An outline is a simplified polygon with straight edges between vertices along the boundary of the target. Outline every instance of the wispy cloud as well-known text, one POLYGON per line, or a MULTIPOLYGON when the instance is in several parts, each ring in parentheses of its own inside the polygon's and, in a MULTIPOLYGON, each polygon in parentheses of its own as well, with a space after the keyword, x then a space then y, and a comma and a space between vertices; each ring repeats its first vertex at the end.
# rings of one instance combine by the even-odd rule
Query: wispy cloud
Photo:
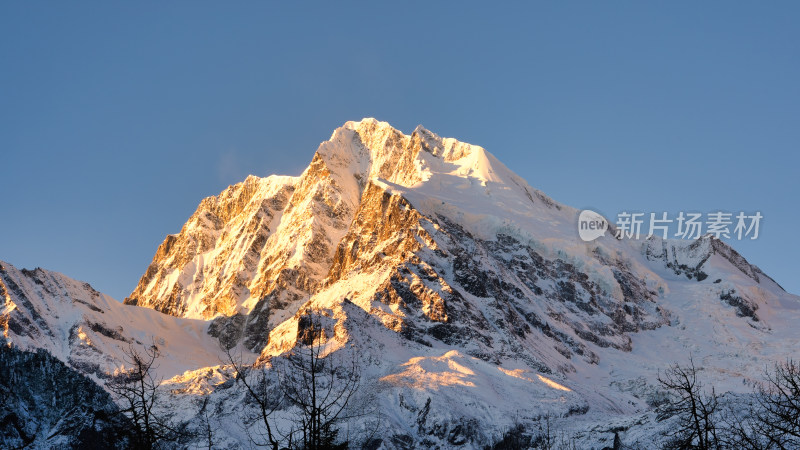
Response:
POLYGON ((234 149, 230 149, 221 153, 217 165, 217 174, 219 181, 230 184, 232 184, 243 180, 248 174, 247 168, 238 152, 234 149))

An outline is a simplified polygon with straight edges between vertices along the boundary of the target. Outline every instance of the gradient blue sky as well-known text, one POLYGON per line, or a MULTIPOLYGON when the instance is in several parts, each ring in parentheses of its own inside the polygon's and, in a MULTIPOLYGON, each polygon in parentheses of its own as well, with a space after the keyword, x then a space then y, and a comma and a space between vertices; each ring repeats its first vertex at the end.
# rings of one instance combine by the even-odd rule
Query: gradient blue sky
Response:
POLYGON ((98 2, 0 2, 0 168, 3 196, 0 211, 0 258, 20 267, 45 267, 85 281, 121 300, 133 289, 166 234, 177 232, 202 199, 251 174, 300 174, 319 144, 345 121, 375 116, 409 133, 418 123, 438 133, 483 146, 532 184, 561 202, 615 216, 619 211, 762 211, 761 238, 732 245, 790 291, 800 294, 798 224, 800 113, 800 2, 563 2, 499 5, 435 2, 382 5, 370 3, 164 2, 144 3, 98 2))

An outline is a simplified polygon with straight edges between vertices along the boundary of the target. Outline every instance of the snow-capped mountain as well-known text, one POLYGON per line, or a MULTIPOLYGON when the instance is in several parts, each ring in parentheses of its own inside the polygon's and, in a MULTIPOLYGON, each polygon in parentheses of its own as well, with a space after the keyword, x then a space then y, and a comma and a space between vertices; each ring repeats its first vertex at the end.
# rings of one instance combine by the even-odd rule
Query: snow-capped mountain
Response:
MULTIPOLYGON (((719 390, 747 391, 746 382, 760 377, 766 363, 790 356, 800 343, 800 302, 726 244, 707 235, 696 241, 616 240, 610 233, 588 244, 577 237, 577 210, 559 203, 529 185, 481 147, 441 137, 419 126, 409 136, 374 118, 345 124, 317 149, 308 168, 298 177, 251 177, 202 202, 178 234, 167 236, 125 306, 57 273, 19 271, 4 263, 0 293, 7 299, 0 321, 6 340, 23 348, 45 348, 74 368, 99 380, 120 361, 120 344, 163 339, 172 356, 163 371, 175 406, 188 422, 199 420, 198 397, 208 398, 216 408, 219 424, 236 423, 242 394, 230 389, 230 371, 220 364, 220 346, 256 353, 264 364, 294 347, 312 309, 328 317, 325 327, 329 350, 357 353, 363 376, 381 411, 384 448, 446 447, 483 448, 516 422, 534 422, 544 416, 561 417, 578 438, 599 447, 618 430, 631 445, 642 437, 631 424, 647 422, 657 392, 655 378, 658 370, 693 355, 719 390)), ((247 444, 240 432, 228 431, 220 438, 230 447, 247 444)))
POLYGON ((87 283, 76 281, 61 274, 40 269, 20 270, 6 262, 0 262, 0 296, 4 301, 0 322, 0 328, 6 341, 21 350, 45 349, 52 355, 96 381, 102 381, 124 362, 124 352, 131 344, 138 348, 154 344, 160 348, 165 357, 159 369, 160 376, 169 378, 191 369, 219 364, 223 355, 215 339, 207 334, 208 322, 170 317, 146 308, 128 307, 104 294, 99 293, 87 283))

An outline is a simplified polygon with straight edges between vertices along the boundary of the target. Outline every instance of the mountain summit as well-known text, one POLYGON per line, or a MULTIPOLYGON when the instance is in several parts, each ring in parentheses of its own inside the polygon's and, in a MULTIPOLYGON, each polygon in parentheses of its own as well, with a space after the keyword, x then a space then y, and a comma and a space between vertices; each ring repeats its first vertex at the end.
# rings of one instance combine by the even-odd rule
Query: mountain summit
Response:
MULTIPOLYGON (((514 424, 549 417, 575 417, 585 430, 602 423, 607 430, 610 413, 619 431, 652 419, 651 412, 658 399, 655 377, 667 364, 693 357, 707 368, 705 375, 720 389, 737 393, 760 376, 765 363, 788 357, 800 342, 800 302, 726 244, 708 235, 695 241, 619 240, 609 234, 587 243, 577 237, 577 211, 536 190, 481 147, 439 136, 419 126, 409 136, 374 118, 346 123, 318 148, 306 170, 298 177, 251 177, 202 202, 177 235, 168 235, 126 303, 163 312, 158 331, 138 333, 150 316, 141 312, 128 324, 118 309, 88 288, 51 275, 2 269, 0 292, 7 299, 1 322, 7 341, 36 347, 35 334, 77 329, 74 350, 60 349, 55 354, 85 373, 86 351, 80 332, 112 361, 119 343, 146 336, 175 343, 171 354, 184 354, 195 344, 201 351, 196 358, 183 358, 177 366, 198 365, 182 374, 167 373, 174 401, 186 407, 187 421, 203 420, 200 410, 194 417, 191 394, 206 396, 217 409, 219 423, 236 422, 234 411, 243 407, 228 394, 225 368, 202 368, 219 348, 209 348, 209 341, 251 355, 267 368, 306 336, 311 311, 327 316, 323 329, 328 352, 352 352, 384 418, 384 449, 429 446, 483 448, 514 424), (75 311, 67 325, 49 307, 56 297, 75 311), (59 293, 59 284, 71 286, 68 293, 59 293), (94 301, 102 304, 82 313, 94 301)), ((647 447, 647 434, 624 437, 647 447)), ((227 438, 232 446, 245 445, 233 432, 227 438)), ((103 365, 90 372, 101 381, 103 365)), ((40 346, 58 346, 54 339, 40 346)))
POLYGON ((265 315, 272 317, 271 324, 275 325, 296 312, 300 305, 320 289, 338 262, 336 256, 357 216, 377 212, 365 210, 367 203, 380 209, 383 195, 415 195, 430 214, 447 213, 440 206, 456 206, 469 214, 501 220, 508 212, 536 216, 536 197, 544 205, 555 205, 546 196, 531 188, 483 148, 435 135, 420 126, 409 136, 374 118, 348 122, 319 147, 308 168, 298 177, 249 178, 242 183, 230 187, 217 196, 204 199, 179 234, 167 236, 138 285, 125 303, 149 307, 174 316, 204 319, 247 315, 246 326, 253 333, 263 333, 267 325, 265 315))

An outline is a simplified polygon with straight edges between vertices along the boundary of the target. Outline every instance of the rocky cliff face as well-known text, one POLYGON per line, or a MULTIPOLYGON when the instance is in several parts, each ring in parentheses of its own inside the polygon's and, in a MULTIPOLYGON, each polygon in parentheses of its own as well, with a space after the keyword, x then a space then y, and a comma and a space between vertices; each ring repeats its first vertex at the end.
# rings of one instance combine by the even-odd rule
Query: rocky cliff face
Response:
POLYGON ((218 196, 204 199, 178 235, 169 235, 159 247, 150 265, 126 303, 150 307, 167 314, 197 318, 209 318, 219 314, 229 316, 237 313, 243 300, 250 297, 249 287, 260 261, 268 239, 274 230, 295 189, 296 179, 288 177, 272 177, 261 179, 252 176, 243 182, 229 188, 218 196))

